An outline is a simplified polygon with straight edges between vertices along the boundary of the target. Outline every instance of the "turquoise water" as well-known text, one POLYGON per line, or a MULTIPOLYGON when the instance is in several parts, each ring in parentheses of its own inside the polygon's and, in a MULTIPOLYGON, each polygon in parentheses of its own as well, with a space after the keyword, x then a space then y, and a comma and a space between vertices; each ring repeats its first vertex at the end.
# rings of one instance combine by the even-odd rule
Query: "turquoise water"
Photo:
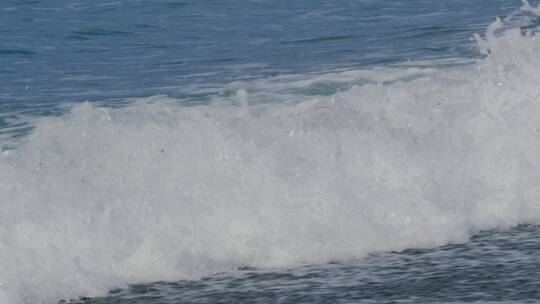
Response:
POLYGON ((0 304, 43 303, 488 303, 497 302, 533 303, 540 300, 539 282, 540 164, 540 42, 537 36, 540 12, 537 2, 501 1, 191 1, 6 1, 0 3, 0 282, 0 304))

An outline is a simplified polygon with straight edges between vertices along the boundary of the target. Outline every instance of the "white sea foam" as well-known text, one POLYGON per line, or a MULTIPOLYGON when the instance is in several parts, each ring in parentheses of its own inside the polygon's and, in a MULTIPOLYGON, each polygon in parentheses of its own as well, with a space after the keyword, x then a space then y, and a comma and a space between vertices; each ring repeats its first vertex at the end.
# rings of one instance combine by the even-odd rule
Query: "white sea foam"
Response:
POLYGON ((518 29, 508 29, 497 34, 503 21, 498 21, 488 29, 487 39, 476 37, 485 58, 469 65, 451 68, 420 68, 402 67, 338 72, 283 81, 272 79, 232 85, 244 87, 234 96, 216 99, 211 106, 180 107, 176 101, 162 96, 142 99, 122 109, 97 108, 83 103, 62 117, 42 119, 17 148, 0 154, 0 303, 53 303, 62 298, 99 295, 114 287, 130 283, 191 278, 220 271, 230 271, 239 266, 278 267, 364 256, 368 252, 432 246, 465 241, 471 234, 483 229, 505 228, 521 223, 540 223, 540 41, 533 34, 524 34, 518 29), (328 96, 306 96, 301 89, 326 80, 361 84, 328 96))

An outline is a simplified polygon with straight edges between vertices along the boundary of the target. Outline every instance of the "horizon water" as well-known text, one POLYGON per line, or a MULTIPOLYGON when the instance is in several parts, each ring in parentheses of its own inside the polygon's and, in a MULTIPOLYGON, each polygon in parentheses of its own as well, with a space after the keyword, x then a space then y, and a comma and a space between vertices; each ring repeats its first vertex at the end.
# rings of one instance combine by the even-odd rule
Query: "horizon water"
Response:
POLYGON ((0 4, 0 148, 0 304, 45 303, 392 303, 539 302, 540 230, 540 153, 540 41, 537 36, 540 14, 538 2, 500 1, 321 1, 289 3, 285 1, 153 1, 137 0, 95 3, 88 1, 8 1, 0 4))

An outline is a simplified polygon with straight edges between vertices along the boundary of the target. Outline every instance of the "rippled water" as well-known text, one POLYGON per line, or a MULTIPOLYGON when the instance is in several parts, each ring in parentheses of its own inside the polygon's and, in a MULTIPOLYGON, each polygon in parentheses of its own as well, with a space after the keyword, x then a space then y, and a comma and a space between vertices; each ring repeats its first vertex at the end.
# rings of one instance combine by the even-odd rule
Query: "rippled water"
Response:
POLYGON ((540 300, 540 276, 537 271, 540 267, 540 230, 538 226, 519 226, 509 231, 485 231, 475 236, 466 244, 450 245, 433 249, 411 249, 398 253, 378 253, 361 260, 348 260, 299 268, 270 271, 250 269, 242 269, 236 274, 219 274, 196 281, 161 282, 132 286, 128 289, 116 289, 104 298, 84 299, 82 303, 255 303, 435 303, 506 302, 534 303, 540 300))
POLYGON ((476 1, 343 1, 173 1, 125 0, 115 1, 6 0, 0 3, 0 296, 0 304, 76 302, 91 303, 375 303, 539 302, 540 192, 540 73, 539 6, 512 0, 476 1))
POLYGON ((7 127, 26 133, 28 125, 14 119, 23 115, 47 115, 64 113, 61 102, 104 101, 109 105, 122 104, 124 98, 166 94, 199 102, 209 99, 208 94, 194 94, 192 87, 271 76, 387 64, 411 60, 457 57, 473 57, 477 55, 470 40, 473 33, 481 31, 497 16, 513 12, 521 3, 514 0, 480 1, 298 1, 157 1, 137 0, 100 2, 51 0, 47 1, 4 0, 0 5, 0 84, 0 132, 8 132, 7 127))

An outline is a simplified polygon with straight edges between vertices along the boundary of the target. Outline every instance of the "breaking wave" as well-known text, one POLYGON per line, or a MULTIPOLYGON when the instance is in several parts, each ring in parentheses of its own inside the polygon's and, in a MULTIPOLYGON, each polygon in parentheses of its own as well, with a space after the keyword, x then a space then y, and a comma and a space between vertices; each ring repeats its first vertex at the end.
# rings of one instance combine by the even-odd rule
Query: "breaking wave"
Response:
POLYGON ((483 37, 475 36, 483 58, 470 63, 445 66, 401 66, 271 78, 223 86, 237 93, 216 98, 207 106, 180 106, 178 100, 162 96, 140 99, 123 108, 115 109, 84 104, 75 106, 70 113, 60 117, 39 119, 33 132, 15 147, 0 154, 0 303, 53 303, 59 299, 102 294, 112 288, 130 283, 195 278, 221 271, 233 271, 241 266, 262 267, 281 267, 363 256, 371 252, 435 246, 465 241, 474 233, 484 229, 505 228, 524 223, 540 224, 540 43, 535 26, 525 26, 535 19, 539 9, 526 4, 516 15, 492 23, 483 37))

